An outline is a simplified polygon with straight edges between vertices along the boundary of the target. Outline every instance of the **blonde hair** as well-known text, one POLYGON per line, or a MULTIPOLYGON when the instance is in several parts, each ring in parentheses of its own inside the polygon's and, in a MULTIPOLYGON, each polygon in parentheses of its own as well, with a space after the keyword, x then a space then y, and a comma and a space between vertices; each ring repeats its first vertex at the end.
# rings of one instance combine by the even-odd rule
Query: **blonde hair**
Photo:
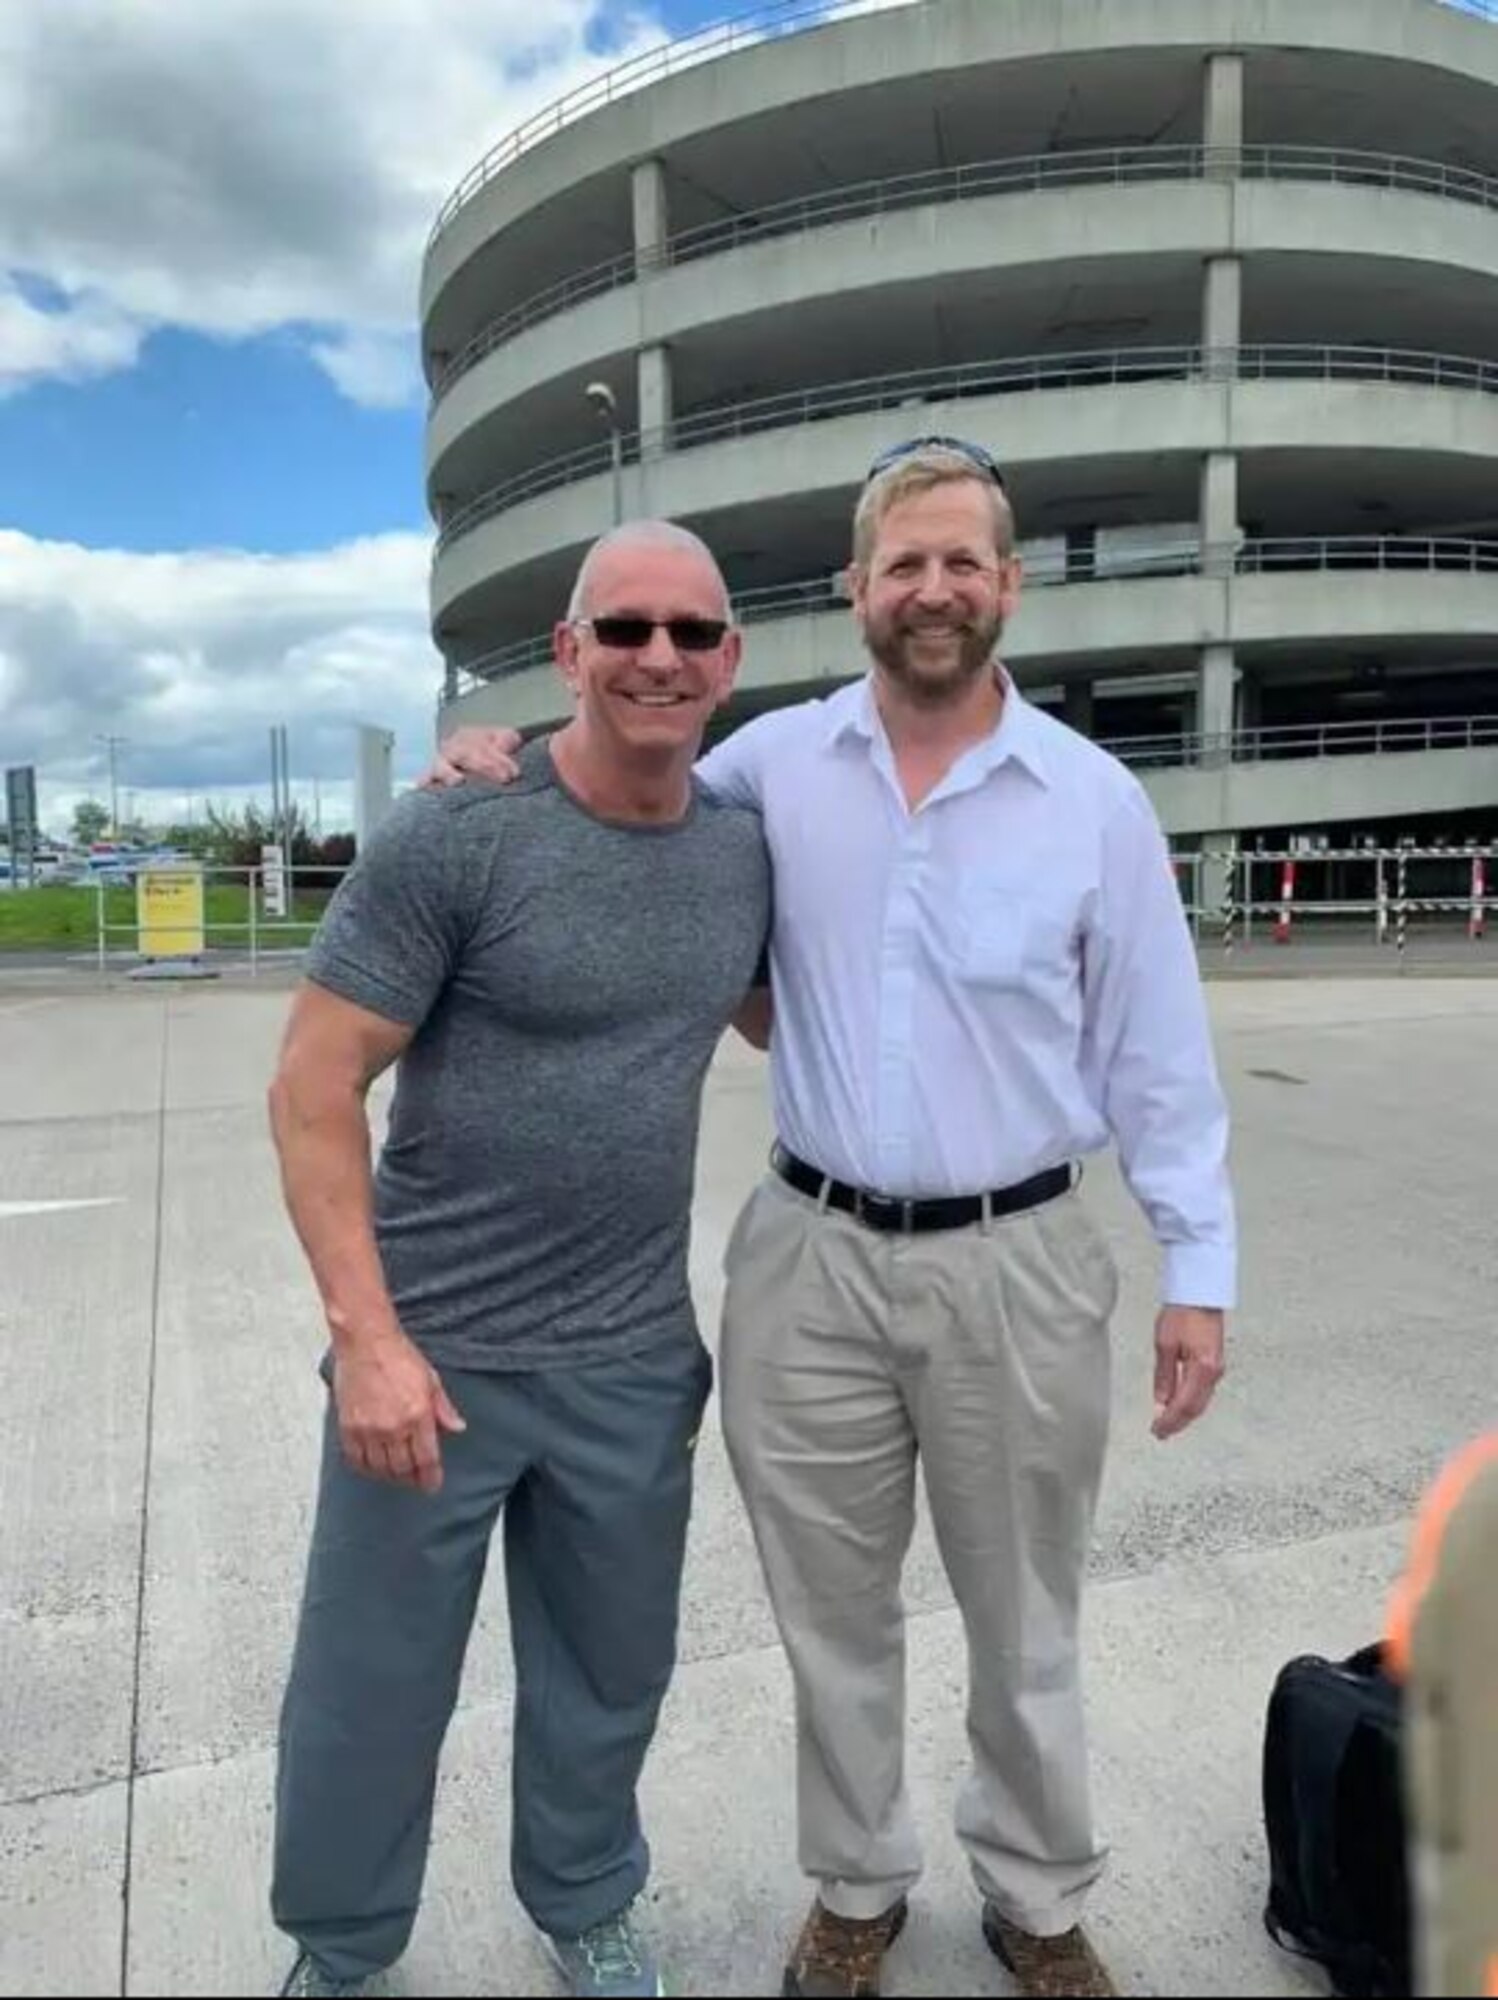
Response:
POLYGON ((1015 542, 1015 518, 1006 493, 971 459, 958 451, 932 444, 897 460, 866 483, 856 508, 853 526, 853 562, 865 568, 872 556, 885 517, 896 506, 945 485, 971 480, 981 486, 991 502, 996 550, 1002 559, 1012 554, 1015 542))

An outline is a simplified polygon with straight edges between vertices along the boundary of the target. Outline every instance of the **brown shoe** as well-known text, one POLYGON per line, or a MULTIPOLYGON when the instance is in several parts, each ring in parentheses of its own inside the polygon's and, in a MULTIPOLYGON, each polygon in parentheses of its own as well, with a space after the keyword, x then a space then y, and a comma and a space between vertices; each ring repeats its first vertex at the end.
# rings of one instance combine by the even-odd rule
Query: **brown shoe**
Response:
POLYGON ((1082 2000, 1104 1999, 1117 1993, 1111 1978, 1083 1930, 1078 1925, 1058 1936, 1044 1937, 1026 1932, 1001 1915, 992 1902, 984 1902, 982 1924, 985 1941, 1013 1976, 1020 1994, 1035 2000, 1059 2000, 1059 1996, 1082 1996, 1082 2000))
POLYGON ((880 1916, 870 1920, 845 1919, 825 1909, 818 1898, 805 1922, 784 1973, 782 1994, 809 2000, 833 2000, 833 1996, 856 1996, 856 2000, 877 2000, 882 1960, 904 1927, 908 1913, 906 1900, 902 1897, 880 1916))

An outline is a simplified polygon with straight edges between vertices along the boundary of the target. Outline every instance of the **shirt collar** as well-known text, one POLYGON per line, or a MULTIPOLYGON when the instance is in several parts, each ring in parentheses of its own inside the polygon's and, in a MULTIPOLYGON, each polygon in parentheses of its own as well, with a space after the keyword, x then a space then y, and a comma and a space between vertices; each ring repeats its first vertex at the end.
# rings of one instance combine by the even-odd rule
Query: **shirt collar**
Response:
MULTIPOLYGON (((1050 767, 1043 741, 1044 723, 1040 712, 1024 699, 1008 669, 998 667, 1004 676, 1005 698, 1001 719, 986 741, 973 745, 966 754, 984 774, 1011 760, 1024 766, 1042 785, 1050 784, 1050 767)), ((830 748, 853 736, 870 745, 884 733, 874 696, 871 672, 828 699, 825 744, 830 748)))

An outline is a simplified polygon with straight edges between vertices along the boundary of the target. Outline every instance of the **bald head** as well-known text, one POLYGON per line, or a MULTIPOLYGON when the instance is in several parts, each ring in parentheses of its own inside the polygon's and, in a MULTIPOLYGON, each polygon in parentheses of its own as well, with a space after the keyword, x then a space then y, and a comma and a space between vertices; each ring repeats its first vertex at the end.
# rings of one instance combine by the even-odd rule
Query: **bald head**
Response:
POLYGON ((641 520, 622 523, 595 542, 586 555, 579 570, 566 614, 569 622, 594 614, 594 587, 600 573, 613 577, 628 570, 630 558, 635 549, 673 549, 696 556, 710 574, 723 616, 731 621, 732 609, 726 585, 716 558, 703 540, 689 530, 665 520, 641 520))

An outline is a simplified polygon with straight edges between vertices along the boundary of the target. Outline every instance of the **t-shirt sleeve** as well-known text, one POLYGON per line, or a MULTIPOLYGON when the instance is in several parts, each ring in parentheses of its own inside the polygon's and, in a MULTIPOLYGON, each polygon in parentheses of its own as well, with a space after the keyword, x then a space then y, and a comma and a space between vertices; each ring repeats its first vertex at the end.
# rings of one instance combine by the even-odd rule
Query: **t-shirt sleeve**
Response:
POLYGON ((457 862, 456 815, 452 801, 437 793, 416 790, 397 801, 368 842, 331 902, 309 951, 304 971, 314 983, 395 1023, 415 1027, 425 1019, 456 967, 470 929, 457 862))

